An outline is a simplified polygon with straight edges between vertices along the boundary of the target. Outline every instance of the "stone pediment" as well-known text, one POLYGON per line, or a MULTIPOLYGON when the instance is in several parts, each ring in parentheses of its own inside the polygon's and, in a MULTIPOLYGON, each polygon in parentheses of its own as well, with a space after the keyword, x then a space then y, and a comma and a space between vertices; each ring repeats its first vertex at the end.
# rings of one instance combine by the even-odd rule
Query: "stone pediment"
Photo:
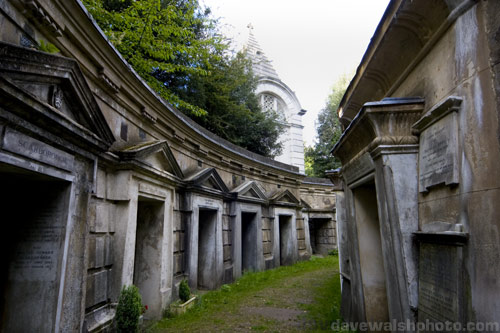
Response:
POLYGON ((215 168, 206 168, 191 175, 185 178, 184 180, 189 187, 193 188, 197 188, 201 190, 205 190, 211 192, 222 193, 224 194, 229 192, 228 188, 218 173, 215 168))
POLYGON ((308 204, 305 200, 301 199, 300 202, 301 206, 302 206, 306 209, 310 209, 312 208, 310 204, 308 204))
POLYGON ((255 181, 250 181, 240 185, 234 189, 233 188, 232 193, 236 193, 238 197, 239 198, 244 199, 248 199, 254 201, 267 201, 268 199, 264 192, 255 181))
POLYGON ((168 144, 165 140, 155 140, 151 141, 145 142, 123 148, 115 153, 124 161, 129 161, 136 160, 150 165, 158 169, 163 170, 180 178, 184 178, 183 173, 178 164, 168 144))
POLYGON ((300 201, 287 189, 285 190, 276 192, 274 195, 272 195, 270 199, 272 203, 277 204, 295 205, 299 205, 300 201))
POLYGON ((16 97, 33 106, 29 99, 34 100, 42 105, 39 109, 44 114, 38 115, 26 115, 33 117, 40 126, 55 121, 66 127, 71 127, 71 131, 80 130, 91 133, 102 141, 109 147, 114 141, 114 137, 76 61, 62 57, 4 43, 0 43, 0 75, 3 79, 2 90, 15 93, 16 97))

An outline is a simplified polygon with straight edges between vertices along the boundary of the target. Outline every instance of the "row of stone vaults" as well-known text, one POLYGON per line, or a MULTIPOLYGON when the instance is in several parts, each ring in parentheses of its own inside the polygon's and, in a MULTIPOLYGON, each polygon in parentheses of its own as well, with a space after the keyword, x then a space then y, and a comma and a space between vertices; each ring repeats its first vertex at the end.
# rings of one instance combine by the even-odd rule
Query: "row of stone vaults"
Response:
POLYGON ((212 289, 235 280, 245 271, 257 271, 290 264, 310 257, 314 252, 325 253, 336 247, 335 198, 332 182, 305 177, 296 167, 254 154, 229 143, 200 127, 157 96, 137 75, 110 44, 78 0, 0 1, 0 201, 3 230, 0 234, 2 273, 0 277, 0 331, 47 332, 102 331, 110 327, 122 285, 137 285, 147 308, 145 319, 157 319, 177 295, 179 282, 186 278, 194 289, 212 289), (57 55, 37 51, 41 43, 51 43, 61 50, 57 55))
POLYGON ((355 76, 343 97, 338 113, 345 130, 332 152, 342 160, 341 172, 331 176, 342 183, 343 191, 337 197, 340 262, 342 281, 342 315, 349 322, 396 322, 393 331, 486 331, 500 331, 500 217, 498 206, 500 199, 500 1, 392 0, 374 35, 355 76))

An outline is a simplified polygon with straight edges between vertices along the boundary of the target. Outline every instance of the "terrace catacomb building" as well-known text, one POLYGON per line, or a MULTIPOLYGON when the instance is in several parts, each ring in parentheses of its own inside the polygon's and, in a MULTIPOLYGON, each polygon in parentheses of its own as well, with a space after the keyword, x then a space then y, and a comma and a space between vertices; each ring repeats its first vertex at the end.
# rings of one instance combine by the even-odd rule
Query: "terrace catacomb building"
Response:
POLYGON ((334 248, 335 197, 331 183, 307 178, 294 166, 256 155, 222 140, 199 126, 162 100, 137 76, 105 38, 79 1, 73 0, 0 1, 0 184, 2 267, 0 290, 1 331, 49 332, 100 331, 110 327, 122 285, 137 285, 147 308, 145 319, 156 319, 177 296, 178 285, 185 277, 194 289, 212 289, 236 279, 245 271, 258 271, 307 259, 312 253, 308 222, 318 213, 333 226, 326 232, 334 248), (61 50, 57 55, 36 51, 42 41, 51 43, 61 50))
MULTIPOLYGON (((500 255, 500 219, 498 207, 500 200, 500 143, 499 139, 500 81, 500 1, 455 1, 395 0, 390 2, 339 108, 339 116, 345 130, 332 152, 342 160, 341 176, 344 192, 337 197, 342 283, 342 312, 345 319, 354 322, 386 322, 390 320, 401 322, 477 323, 476 329, 494 330, 485 325, 500 321, 500 267, 497 263, 500 255)), ((448 330, 456 330, 459 324, 448 330)))

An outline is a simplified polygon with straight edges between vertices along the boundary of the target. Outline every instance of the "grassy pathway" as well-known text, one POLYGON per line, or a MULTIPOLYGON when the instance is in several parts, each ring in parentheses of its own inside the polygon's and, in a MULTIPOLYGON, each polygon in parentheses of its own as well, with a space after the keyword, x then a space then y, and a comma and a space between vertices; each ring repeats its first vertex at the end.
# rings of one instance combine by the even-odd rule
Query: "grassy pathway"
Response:
POLYGON ((322 258, 314 257, 308 261, 267 271, 247 274, 231 285, 224 285, 221 289, 204 294, 196 307, 189 312, 181 316, 162 320, 154 327, 154 332, 246 332, 251 331, 284 332, 315 331, 329 330, 331 323, 340 318, 339 312, 340 302, 340 287, 338 271, 338 259, 335 255, 322 258))

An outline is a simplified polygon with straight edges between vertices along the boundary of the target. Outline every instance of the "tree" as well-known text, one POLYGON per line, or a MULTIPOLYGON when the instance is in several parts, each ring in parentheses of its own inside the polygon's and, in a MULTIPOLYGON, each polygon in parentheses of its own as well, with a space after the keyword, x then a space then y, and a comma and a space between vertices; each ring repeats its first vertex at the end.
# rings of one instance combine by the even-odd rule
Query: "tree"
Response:
POLYGON ((87 8, 113 44, 144 80, 166 100, 200 124, 221 137, 254 152, 273 157, 279 153, 281 146, 277 141, 282 128, 275 119, 274 115, 261 112, 255 93, 255 79, 247 60, 241 55, 230 52, 230 41, 218 33, 217 21, 210 17, 210 10, 202 8, 196 0, 83 0, 87 8))
POLYGON ((330 153, 334 146, 341 136, 342 132, 337 113, 341 100, 350 81, 351 76, 343 74, 336 82, 333 86, 330 94, 327 99, 325 108, 321 110, 316 121, 317 141, 314 147, 305 147, 305 155, 306 173, 308 176, 321 177, 325 177, 325 171, 340 167, 340 161, 334 157, 330 153))

